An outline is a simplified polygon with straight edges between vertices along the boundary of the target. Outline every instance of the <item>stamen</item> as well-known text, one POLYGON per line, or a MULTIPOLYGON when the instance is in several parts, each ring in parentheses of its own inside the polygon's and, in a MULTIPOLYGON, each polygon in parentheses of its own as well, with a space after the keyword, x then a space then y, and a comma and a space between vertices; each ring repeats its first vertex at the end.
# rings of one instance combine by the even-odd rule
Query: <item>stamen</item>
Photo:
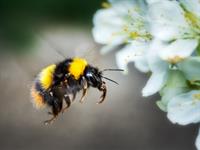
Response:
POLYGON ((107 2, 103 2, 102 5, 103 8, 110 8, 111 6, 111 4, 107 2))

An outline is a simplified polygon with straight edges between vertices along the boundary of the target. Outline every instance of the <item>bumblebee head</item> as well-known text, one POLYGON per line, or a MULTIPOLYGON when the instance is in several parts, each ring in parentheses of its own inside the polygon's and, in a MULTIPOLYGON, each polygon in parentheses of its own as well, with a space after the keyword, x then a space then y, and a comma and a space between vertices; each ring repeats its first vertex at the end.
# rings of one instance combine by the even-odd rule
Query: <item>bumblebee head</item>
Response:
POLYGON ((103 77, 103 72, 106 71, 124 71, 121 69, 105 69, 101 71, 100 71, 96 68, 88 65, 85 70, 84 75, 89 85, 93 87, 101 88, 102 84, 104 84, 106 83, 102 80, 103 78, 110 81, 115 83, 118 84, 117 82, 111 79, 104 76, 103 77))
POLYGON ((90 86, 100 88, 103 82, 102 79, 102 72, 100 71, 96 68, 88 65, 85 70, 84 72, 84 76, 86 79, 86 80, 90 86))

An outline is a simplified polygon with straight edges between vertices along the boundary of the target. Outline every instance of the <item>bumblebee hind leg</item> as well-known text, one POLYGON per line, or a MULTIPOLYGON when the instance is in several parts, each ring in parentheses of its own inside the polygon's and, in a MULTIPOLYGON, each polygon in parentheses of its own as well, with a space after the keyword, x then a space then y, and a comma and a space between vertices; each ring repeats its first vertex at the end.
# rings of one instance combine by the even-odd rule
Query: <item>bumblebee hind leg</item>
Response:
POLYGON ((54 115, 51 119, 44 121, 44 124, 47 125, 52 124, 57 117, 57 114, 55 117, 54 115))
POLYGON ((44 121, 45 126, 46 125, 50 124, 54 122, 58 116, 58 115, 61 111, 63 103, 61 102, 63 101, 60 101, 57 99, 55 97, 52 103, 52 107, 51 105, 52 109, 52 110, 53 111, 48 113, 54 116, 48 120, 44 121))
MULTIPOLYGON (((65 101, 67 106, 66 106, 62 109, 62 113, 64 113, 65 110, 69 108, 71 104, 71 100, 69 95, 65 95, 64 98, 65 101)), ((74 98, 73 97, 73 99, 74 99, 74 98)))
POLYGON ((69 87, 65 89, 64 102, 65 100, 66 106, 62 109, 62 113, 64 113, 64 111, 70 107, 72 102, 74 101, 76 97, 76 93, 78 93, 74 90, 70 90, 68 89, 69 87))

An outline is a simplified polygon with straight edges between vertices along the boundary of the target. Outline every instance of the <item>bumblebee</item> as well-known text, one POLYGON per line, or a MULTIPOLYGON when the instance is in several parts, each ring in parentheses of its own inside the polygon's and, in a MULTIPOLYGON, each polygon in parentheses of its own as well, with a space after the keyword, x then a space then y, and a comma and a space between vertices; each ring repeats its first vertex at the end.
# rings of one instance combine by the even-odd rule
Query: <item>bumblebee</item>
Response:
POLYGON ((97 88, 98 90, 102 92, 100 99, 97 104, 99 104, 103 102, 106 96, 107 90, 105 81, 103 81, 103 78, 113 82, 117 84, 115 81, 103 76, 102 73, 105 71, 123 71, 120 69, 105 69, 100 72, 98 68, 91 66, 93 65, 88 64, 86 60, 81 58, 76 57, 74 58, 69 58, 57 64, 53 64, 48 66, 41 71, 37 76, 32 86, 31 90, 31 94, 33 103, 38 109, 46 106, 50 106, 51 110, 52 111, 48 113, 53 116, 53 117, 43 123, 48 124, 53 122, 57 117, 59 113, 63 113, 66 109, 70 107, 71 103, 75 99, 77 92, 82 91, 82 95, 80 99, 81 104, 83 102, 89 87, 97 88), (66 103, 65 107, 64 108, 63 103, 66 103))

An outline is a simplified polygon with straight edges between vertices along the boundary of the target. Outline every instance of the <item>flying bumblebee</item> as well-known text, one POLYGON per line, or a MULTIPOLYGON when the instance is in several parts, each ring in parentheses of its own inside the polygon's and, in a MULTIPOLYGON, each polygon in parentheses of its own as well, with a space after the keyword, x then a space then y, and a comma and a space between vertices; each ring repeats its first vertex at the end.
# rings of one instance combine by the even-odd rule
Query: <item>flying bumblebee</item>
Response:
POLYGON ((48 113, 54 116, 48 120, 43 123, 50 124, 55 120, 59 113, 63 113, 66 109, 70 107, 71 103, 75 98, 77 93, 81 90, 83 92, 80 100, 81 104, 83 102, 89 87, 93 87, 98 89, 102 94, 98 103, 99 104, 103 102, 106 96, 107 90, 105 81, 103 81, 103 78, 107 80, 111 81, 117 84, 115 81, 103 76, 103 71, 124 71, 120 69, 105 69, 101 71, 99 69, 88 64, 86 60, 81 58, 76 57, 74 58, 69 58, 57 64, 53 64, 48 66, 41 71, 37 76, 32 86, 31 91, 31 95, 33 99, 33 102, 36 108, 41 108, 45 106, 50 106, 51 110, 52 111, 48 113), (67 106, 63 107, 63 102, 65 102, 67 106))

